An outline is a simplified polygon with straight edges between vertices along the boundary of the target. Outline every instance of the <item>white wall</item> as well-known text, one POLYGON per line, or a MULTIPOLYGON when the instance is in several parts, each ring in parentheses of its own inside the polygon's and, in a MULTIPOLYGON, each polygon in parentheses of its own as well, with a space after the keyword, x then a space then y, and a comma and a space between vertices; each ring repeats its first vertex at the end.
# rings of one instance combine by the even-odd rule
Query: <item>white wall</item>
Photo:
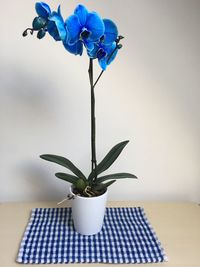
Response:
MULTIPOLYGON (((199 87, 200 81, 200 58, 199 54, 200 40, 199 28, 200 22, 200 1, 168 0, 102 0, 88 1, 84 0, 80 1, 90 9, 98 11, 103 17, 108 17, 116 21, 121 34, 125 36, 124 45, 117 58, 103 76, 96 89, 97 119, 97 155, 99 160, 118 142, 128 139, 131 141, 108 173, 126 171, 137 175, 139 180, 122 180, 110 187, 109 199, 158 200, 171 200, 200 201, 200 141, 200 109, 199 105, 200 93, 199 87)), ((39 160, 39 154, 50 153, 66 156, 74 162, 88 175, 90 168, 90 104, 89 85, 87 73, 88 59, 86 55, 76 57, 66 52, 61 43, 55 42, 49 37, 42 40, 29 36, 23 39, 21 35, 24 29, 30 25, 35 14, 33 1, 22 0, 18 1, 5 1, 1 3, 1 13, 0 34, 1 38, 0 61, 1 68, 0 75, 0 154, 1 164, 0 187, 0 201, 60 200, 65 196, 68 184, 54 177, 54 173, 65 169, 54 164, 39 160)), ((60 2, 63 14, 70 15, 79 1, 63 1, 47 1, 55 9, 60 2)))

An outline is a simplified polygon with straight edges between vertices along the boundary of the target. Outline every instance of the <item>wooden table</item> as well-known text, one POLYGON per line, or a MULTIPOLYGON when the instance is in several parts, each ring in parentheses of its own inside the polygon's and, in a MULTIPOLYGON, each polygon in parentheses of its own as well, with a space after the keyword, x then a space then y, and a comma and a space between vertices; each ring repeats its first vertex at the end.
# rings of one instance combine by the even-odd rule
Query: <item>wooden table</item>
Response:
MULTIPOLYGON (((138 264, 127 264, 130 266, 136 266, 145 267, 149 266, 154 267, 200 267, 200 206, 195 203, 186 203, 144 202, 139 202, 130 201, 126 202, 109 202, 107 206, 118 207, 135 207, 140 206, 144 208, 148 218, 164 248, 169 260, 164 263, 138 264)), ((0 203, 0 267, 12 267, 21 266, 15 261, 21 239, 29 218, 31 209, 38 207, 55 207, 58 205, 54 202, 34 202, 30 203, 0 203)), ((84 264, 85 267, 90 266, 114 266, 114 264, 101 264, 84 264)), ((80 264, 67 264, 74 267, 80 266, 80 264)), ((46 264, 44 265, 36 265, 39 266, 53 266, 53 264, 46 264)), ((55 267, 65 266, 65 264, 56 264, 55 267)), ((63 206, 70 205, 69 203, 60 205, 63 206)), ((24 266, 33 266, 32 264, 27 264, 24 266)), ((118 264, 117 266, 122 266, 122 264, 118 264)))

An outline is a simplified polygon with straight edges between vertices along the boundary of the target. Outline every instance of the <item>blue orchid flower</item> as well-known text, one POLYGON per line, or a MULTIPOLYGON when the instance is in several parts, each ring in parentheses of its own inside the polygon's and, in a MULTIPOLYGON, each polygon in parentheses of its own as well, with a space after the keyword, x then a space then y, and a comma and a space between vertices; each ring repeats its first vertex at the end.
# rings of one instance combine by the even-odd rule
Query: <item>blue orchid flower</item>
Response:
POLYGON ((107 66, 114 60, 116 56, 118 51, 118 47, 117 42, 114 42, 110 45, 105 45, 102 43, 96 44, 93 50, 91 51, 88 50, 88 56, 91 58, 96 59, 97 57, 99 65, 103 69, 101 70, 106 70, 107 66))
POLYGON ((108 19, 104 19, 103 22, 104 22, 105 30, 104 34, 102 37, 100 42, 96 44, 95 45, 93 50, 87 50, 89 57, 94 59, 97 58, 99 63, 99 64, 103 70, 106 70, 107 66, 108 65, 114 60, 117 54, 118 50, 117 43, 116 41, 118 37, 118 30, 116 25, 112 20, 108 19))
POLYGON ((46 3, 42 2, 37 2, 35 5, 35 9, 37 13, 39 16, 34 19, 33 22, 33 30, 38 31, 37 37, 40 39, 44 37, 47 31, 56 41, 58 41, 62 40, 62 41, 67 39, 67 32, 64 21, 61 14, 60 7, 59 5, 57 12, 53 11, 52 13, 50 8, 46 3))
MULTIPOLYGON (((35 17, 32 23, 33 28, 32 31, 33 34, 33 31, 38 31, 38 33, 37 37, 40 39, 44 37, 46 33, 47 28, 48 18, 51 13, 51 9, 50 8, 47 4, 42 2, 39 2, 35 4, 35 9, 38 15, 38 17, 35 17)), ((24 33, 27 34, 27 32, 24 33)))
MULTIPOLYGON (((82 5, 78 5, 75 10, 73 15, 72 15, 66 19, 68 20, 65 21, 69 36, 68 37, 68 41, 64 43, 65 48, 68 49, 68 47, 73 46, 78 47, 79 51, 76 51, 76 54, 81 54, 82 49, 80 44, 84 44, 88 50, 92 50, 94 47, 94 43, 98 42, 103 35, 104 33, 105 27, 103 21, 100 17, 96 12, 88 12, 88 10, 82 5), (78 41, 78 45, 74 45, 77 43, 78 41)), ((72 51, 74 51, 73 48, 72 51)))
POLYGON ((123 36, 118 36, 118 30, 116 24, 112 20, 108 19, 103 19, 95 12, 89 12, 84 5, 79 5, 74 9, 74 14, 70 16, 64 21, 61 14, 60 5, 57 10, 52 12, 48 4, 41 2, 36 2, 35 7, 38 16, 34 19, 32 24, 33 28, 28 28, 23 32, 23 36, 27 35, 30 30, 31 35, 35 31, 37 31, 37 37, 40 39, 44 37, 47 32, 57 41, 62 41, 64 46, 67 51, 75 55, 82 55, 84 46, 86 48, 88 56, 93 59, 98 59, 99 64, 102 70, 106 70, 107 66, 114 60, 117 54, 118 50, 122 45, 118 43, 123 36))

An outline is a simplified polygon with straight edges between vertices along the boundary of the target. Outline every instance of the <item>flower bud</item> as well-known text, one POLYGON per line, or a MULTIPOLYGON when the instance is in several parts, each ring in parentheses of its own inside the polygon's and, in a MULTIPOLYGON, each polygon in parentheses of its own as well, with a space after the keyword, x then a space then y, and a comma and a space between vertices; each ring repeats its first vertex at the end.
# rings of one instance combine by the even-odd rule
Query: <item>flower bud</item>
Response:
POLYGON ((118 36, 119 40, 124 39, 124 37, 120 35, 118 36))
POLYGON ((45 27, 46 25, 46 21, 47 23, 46 19, 45 19, 41 17, 35 17, 32 23, 33 29, 35 30, 39 30, 45 27))
POLYGON ((42 29, 38 31, 37 36, 38 39, 41 39, 45 36, 46 32, 44 29, 42 29))
POLYGON ((122 44, 118 44, 117 47, 119 49, 121 49, 123 47, 122 44))
POLYGON ((23 37, 26 37, 28 34, 27 30, 25 30, 22 34, 23 37))

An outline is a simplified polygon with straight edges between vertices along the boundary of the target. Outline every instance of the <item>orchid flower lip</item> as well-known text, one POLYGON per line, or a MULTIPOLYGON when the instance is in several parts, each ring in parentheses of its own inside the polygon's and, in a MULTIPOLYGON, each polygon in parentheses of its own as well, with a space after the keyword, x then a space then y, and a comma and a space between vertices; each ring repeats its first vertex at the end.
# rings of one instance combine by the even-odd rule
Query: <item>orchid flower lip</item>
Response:
POLYGON ((107 56, 107 53, 103 50, 105 49, 101 48, 97 51, 97 58, 100 59, 107 56))
POLYGON ((105 36, 103 34, 100 38, 100 42, 103 42, 105 38, 105 36))
POLYGON ((92 33, 85 28, 83 28, 81 34, 80 34, 82 39, 85 40, 83 39, 88 39, 91 34, 92 33))

